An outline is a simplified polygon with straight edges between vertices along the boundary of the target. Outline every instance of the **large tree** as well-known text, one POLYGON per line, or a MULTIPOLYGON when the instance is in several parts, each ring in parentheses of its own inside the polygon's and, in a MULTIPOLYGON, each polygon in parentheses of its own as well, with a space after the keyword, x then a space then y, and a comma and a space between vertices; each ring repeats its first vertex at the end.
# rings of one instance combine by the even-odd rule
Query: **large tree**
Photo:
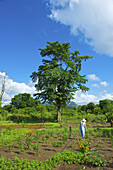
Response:
POLYGON ((77 56, 80 55, 79 51, 70 52, 70 43, 61 43, 57 41, 55 42, 47 42, 46 48, 40 49, 42 48, 38 49, 41 51, 40 53, 42 57, 46 57, 42 61, 43 64, 39 66, 38 71, 39 72, 33 72, 31 76, 30 76, 35 83, 36 90, 39 92, 35 94, 43 102, 47 102, 52 103, 56 105, 58 109, 58 121, 62 122, 61 121, 61 106, 65 104, 70 101, 77 90, 80 89, 84 92, 88 91, 88 88, 83 84, 86 84, 87 80, 85 75, 80 75, 79 73, 81 70, 81 64, 82 60, 86 60, 93 57, 87 55, 83 56, 77 56))

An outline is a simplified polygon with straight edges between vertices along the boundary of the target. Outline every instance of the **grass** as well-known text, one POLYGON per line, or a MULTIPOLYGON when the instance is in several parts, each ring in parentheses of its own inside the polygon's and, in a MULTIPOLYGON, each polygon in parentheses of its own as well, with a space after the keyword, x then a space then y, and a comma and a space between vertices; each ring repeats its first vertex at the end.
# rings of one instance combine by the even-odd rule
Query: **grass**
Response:
MULTIPOLYGON (((24 121, 24 125, 51 125, 51 127, 60 127, 60 124, 58 123, 47 122, 45 123, 25 123, 24 121)), ((6 121, 0 121, 0 126, 4 126, 17 125, 22 125, 22 123, 17 123, 6 121)), ((64 123, 61 123, 62 126, 64 123)), ((48 128, 49 128, 49 127, 48 126, 48 128)))

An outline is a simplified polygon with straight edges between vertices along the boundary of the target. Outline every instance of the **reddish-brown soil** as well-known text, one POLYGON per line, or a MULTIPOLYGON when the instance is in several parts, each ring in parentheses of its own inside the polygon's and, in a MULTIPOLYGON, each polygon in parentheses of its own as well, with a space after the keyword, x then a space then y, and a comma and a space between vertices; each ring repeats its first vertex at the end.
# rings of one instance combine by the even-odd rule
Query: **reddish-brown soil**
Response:
MULTIPOLYGON (((40 151, 38 155, 32 148, 28 149, 26 147, 25 152, 20 152, 18 146, 17 141, 16 141, 11 145, 13 145, 13 149, 10 151, 8 150, 8 146, 6 146, 0 147, 0 156, 4 156, 8 159, 9 158, 14 159, 15 155, 16 156, 21 159, 21 158, 26 159, 26 158, 30 160, 36 160, 44 162, 47 158, 48 159, 53 156, 57 153, 61 151, 68 142, 69 141, 71 140, 75 134, 73 134, 68 140, 65 144, 59 147, 53 147, 51 143, 46 143, 46 142, 42 140, 42 136, 41 135, 39 141, 39 145, 40 151)), ((100 170, 112 170, 113 168, 113 147, 108 138, 105 141, 103 137, 97 137, 92 135, 93 140, 90 147, 93 148, 97 149, 95 150, 100 150, 100 153, 103 154, 105 159, 107 160, 106 167, 101 167, 100 170), (99 142, 97 141, 101 141, 100 143, 101 147, 95 145, 99 142)), ((99 168, 93 167, 89 167, 89 166, 84 164, 78 165, 74 164, 68 165, 66 163, 62 163, 56 168, 53 169, 56 170, 81 170, 84 168, 87 170, 95 170, 99 168)), ((64 149, 66 150, 70 150, 74 152, 78 151, 78 147, 74 145, 74 141, 72 140, 72 142, 64 149)), ((28 128, 33 129, 44 129, 42 126, 38 125, 24 125, 28 128)), ((58 135, 54 135, 53 137, 49 137, 47 140, 51 141, 54 140, 56 141, 61 140, 62 135, 61 134, 58 138, 54 137, 58 135)), ((76 127, 80 128, 79 127, 79 122, 72 122, 74 123, 68 122, 68 126, 70 126, 71 124, 72 129, 76 127)), ((94 124, 90 122, 90 127, 100 128, 100 122, 99 122, 96 124, 94 124)), ((19 125, 10 125, 11 128, 23 128, 19 125)), ((110 124, 108 123, 104 124, 103 123, 101 127, 110 127, 110 124)), ((76 138, 80 138, 80 132, 78 132, 76 136, 76 138)), ((25 143, 25 139, 24 136, 22 142, 25 143)), ((62 128, 66 126, 66 124, 62 126, 62 128)), ((0 127, 3 128, 5 127, 0 127)), ((32 138, 34 135, 33 133, 33 135, 32 138)), ((34 132, 35 134, 35 131, 34 132)))
MULTIPOLYGON (((45 127, 50 126, 52 125, 47 125, 43 124, 45 125, 27 125, 23 126, 26 128, 31 129, 42 129, 43 127, 44 126, 45 127)), ((15 129, 13 128, 18 129, 23 128, 23 127, 22 125, 10 125, 8 126, 0 126, 1 129, 6 129, 4 128, 10 127, 11 129, 15 129)))

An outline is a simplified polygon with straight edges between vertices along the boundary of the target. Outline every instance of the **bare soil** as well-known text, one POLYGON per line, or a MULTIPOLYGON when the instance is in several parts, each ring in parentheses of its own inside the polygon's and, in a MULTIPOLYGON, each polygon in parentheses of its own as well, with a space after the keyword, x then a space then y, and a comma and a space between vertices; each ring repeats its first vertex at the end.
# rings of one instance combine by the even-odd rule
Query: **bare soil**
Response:
MULTIPOLYGON (((8 159, 9 158, 11 158, 13 161, 15 156, 16 156, 21 159, 21 158, 26 159, 33 160, 37 160, 43 162, 53 156, 57 153, 62 151, 65 145, 71 140, 75 134, 73 134, 68 140, 66 143, 59 147, 53 147, 51 143, 46 143, 46 142, 42 140, 42 136, 40 136, 39 142, 39 146, 40 150, 38 155, 32 148, 29 149, 25 148, 25 152, 20 152, 18 146, 17 141, 16 141, 11 145, 13 145, 13 149, 11 150, 8 149, 8 146, 6 146, 0 147, 0 156, 4 156, 8 159)), ((91 148, 96 148, 94 149, 100 150, 100 153, 103 154, 105 159, 107 160, 106 167, 101 167, 100 170, 112 170, 113 168, 113 147, 109 139, 103 140, 105 138, 101 137, 96 137, 92 135, 93 141, 91 144, 91 148), (100 146, 96 145, 98 141, 101 141, 100 146)), ((96 167, 91 167, 87 165, 83 164, 78 164, 80 165, 73 164, 69 165, 65 163, 62 162, 57 168, 54 168, 54 170, 81 170, 85 168, 85 169, 90 170, 94 170, 99 169, 96 167)), ((104 127, 110 128, 110 124, 108 123, 104 124, 100 127, 101 122, 94 124, 91 122, 89 122, 90 126, 89 127, 99 128, 104 127)), ((66 150, 70 150, 74 152, 78 151, 78 147, 74 147, 74 141, 72 140, 72 142, 64 149, 66 150)), ((67 125, 66 124, 71 125, 71 127, 72 129, 77 127, 78 129, 79 127, 79 123, 81 122, 69 122, 62 126, 57 128, 63 128, 67 125)), ((27 128, 35 130, 42 129, 44 129, 45 128, 41 126, 43 125, 25 125, 26 127, 27 128)), ((62 135, 57 138, 56 139, 54 134, 54 137, 50 137, 46 140, 52 141, 50 140, 57 140, 55 141, 61 140, 62 135)), ((11 128, 22 128, 22 126, 20 125, 10 125, 11 128)), ((80 138, 80 132, 78 132, 76 136, 76 138, 80 138)), ((25 143, 25 139, 23 136, 22 142, 25 143)), ((2 129, 7 127, 5 126, 1 126, 2 129)), ((32 138, 34 135, 33 133, 32 138)), ((35 134, 35 131, 34 132, 35 134)))
MULTIPOLYGON (((47 125, 43 124, 45 125, 39 124, 41 125, 25 125, 25 128, 32 129, 42 129, 43 127, 44 125, 44 127, 48 126, 52 126, 51 125, 47 125)), ((10 127, 11 129, 15 129, 13 128, 18 129, 23 128, 23 126, 21 125, 8 125, 10 126, 6 125, 8 126, 0 126, 1 129, 7 129, 5 128, 10 127)))

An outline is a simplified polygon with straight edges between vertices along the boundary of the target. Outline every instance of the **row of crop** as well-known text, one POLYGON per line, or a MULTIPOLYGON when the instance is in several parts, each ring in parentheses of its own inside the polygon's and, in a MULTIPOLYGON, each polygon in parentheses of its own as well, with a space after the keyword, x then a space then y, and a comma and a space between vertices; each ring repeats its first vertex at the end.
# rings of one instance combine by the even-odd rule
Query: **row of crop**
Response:
MULTIPOLYGON (((72 129, 72 131, 69 130, 69 128, 65 128, 63 129, 43 129, 43 130, 39 132, 40 131, 35 131, 35 139, 36 137, 38 141, 39 139, 39 138, 46 143, 52 143, 53 146, 58 146, 56 147, 63 145, 70 137, 75 135, 76 138, 76 133, 77 129, 72 129), (59 139, 60 137, 60 141, 59 139)), ((25 135, 24 136, 28 133, 28 135, 30 130, 28 129, 23 128, 19 130, 20 129, 15 129, 11 130, 10 127, 5 128, 7 129, 0 130, 0 146, 2 146, 10 143, 20 138, 20 134, 21 136, 25 135)), ((91 142, 93 139, 91 135, 96 135, 98 137, 103 137, 103 140, 109 137, 111 140, 113 136, 113 129, 95 129, 89 128, 87 132, 86 131, 86 136, 91 142)), ((30 140, 28 136, 26 136, 26 141, 29 140, 30 140)), ((111 142, 113 143, 112 140, 111 142)))
MULTIPOLYGON (((20 136, 16 139, 17 145, 18 150, 19 148, 19 152, 25 152, 26 149, 30 149, 36 151, 36 153, 39 153, 39 143, 42 142, 46 142, 44 143, 49 144, 53 146, 54 147, 59 147, 65 144, 65 143, 70 137, 74 132, 70 131, 66 128, 61 131, 62 130, 55 130, 51 129, 53 130, 48 129, 48 130, 43 129, 43 130, 39 132, 40 131, 34 131, 34 133, 31 129, 29 132, 24 133, 24 136, 20 136)), ((9 144, 8 146, 8 150, 13 150, 13 144, 9 144)))
POLYGON ((93 154, 90 154, 90 152, 85 153, 80 151, 76 152, 68 151, 63 151, 62 153, 58 153, 54 156, 44 162, 43 163, 36 160, 37 161, 32 160, 31 162, 27 159, 20 159, 16 157, 15 158, 14 160, 8 159, 8 161, 5 157, 1 157, 0 160, 0 168, 3 170, 10 170, 8 169, 14 170, 18 169, 29 170, 50 170, 56 167, 62 162, 66 162, 68 164, 73 164, 84 163, 84 165, 91 165, 99 167, 102 166, 106 166, 106 160, 101 156, 103 155, 97 154, 95 156, 94 152, 93 154))
MULTIPOLYGON (((18 137, 27 135, 27 133, 28 135, 30 131, 31 133, 31 130, 26 128, 18 129, 11 129, 10 126, 6 126, 8 127, 5 129, 0 129, 0 146, 3 146, 13 142, 16 140, 17 140, 18 137)), ((39 135, 41 136, 43 141, 46 139, 48 139, 50 137, 54 136, 55 139, 56 138, 60 136, 61 133, 68 131, 68 130, 66 127, 64 130, 56 129, 57 130, 53 129, 46 129, 46 130, 44 129, 41 131, 40 132, 35 130, 35 136, 39 136, 39 135), (55 137, 55 133, 56 133, 56 137, 55 137)), ((65 133, 64 135, 64 141, 67 137, 68 140, 68 137, 65 133)), ((69 135, 71 135, 70 133, 69 131, 69 135)))

